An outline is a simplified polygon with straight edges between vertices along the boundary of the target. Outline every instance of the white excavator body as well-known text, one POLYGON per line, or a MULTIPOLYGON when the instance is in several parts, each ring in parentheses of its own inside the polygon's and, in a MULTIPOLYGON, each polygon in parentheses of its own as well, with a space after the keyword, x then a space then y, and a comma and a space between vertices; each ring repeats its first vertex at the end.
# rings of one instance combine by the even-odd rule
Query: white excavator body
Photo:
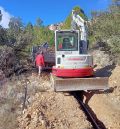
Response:
POLYGON ((88 51, 87 32, 85 22, 80 16, 72 11, 72 22, 73 26, 71 30, 56 30, 55 33, 55 66, 53 66, 52 71, 51 77, 52 83, 54 86, 55 91, 67 91, 86 90, 84 91, 91 90, 104 90, 108 89, 108 78, 104 77, 97 77, 94 75, 93 64, 93 58, 89 53, 88 55, 88 51), (77 25, 77 26, 81 29, 77 30, 73 27, 77 25))

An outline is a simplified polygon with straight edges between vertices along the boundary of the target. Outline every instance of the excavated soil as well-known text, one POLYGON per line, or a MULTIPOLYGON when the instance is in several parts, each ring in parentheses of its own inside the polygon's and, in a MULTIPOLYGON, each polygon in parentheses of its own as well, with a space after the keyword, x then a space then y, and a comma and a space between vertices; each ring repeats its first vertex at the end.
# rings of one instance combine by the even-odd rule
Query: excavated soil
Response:
POLYGON ((107 129, 120 129, 120 66, 111 65, 113 64, 112 60, 111 60, 109 55, 103 51, 97 50, 98 51, 94 51, 93 56, 94 54, 94 64, 97 64, 97 67, 95 68, 96 72, 99 76, 102 76, 109 77, 109 84, 110 90, 106 92, 95 92, 95 93, 90 100, 88 104, 96 115, 99 120, 103 122, 103 123, 107 129))
POLYGON ((111 87, 111 90, 107 92, 105 92, 98 94, 100 93, 95 93, 92 97, 88 104, 96 115, 99 120, 103 122, 103 123, 107 129, 120 129, 120 66, 116 66, 113 70, 109 71, 111 74, 109 78, 109 87, 111 87))
POLYGON ((78 104, 73 96, 65 95, 62 93, 48 92, 45 92, 41 93, 37 93, 35 96, 35 100, 24 112, 22 116, 18 118, 19 124, 19 129, 90 129, 92 128, 90 123, 86 120, 86 117, 83 112, 80 108, 79 104, 78 104))
MULTIPOLYGON (((57 93, 54 92, 52 87, 51 87, 49 75, 48 73, 43 73, 41 77, 39 78, 36 73, 31 73, 31 72, 27 74, 23 74, 17 77, 16 76, 11 78, 6 84, 4 100, 0 101, 0 109, 1 107, 0 116, 0 129, 91 129, 92 127, 77 101, 76 101, 74 97, 69 94, 57 93), (25 93, 27 93, 27 94, 25 99, 25 93), (24 106, 24 102, 25 100, 25 104, 24 106)), ((3 92, 4 90, 4 85, 3 87, 3 92)))
POLYGON ((106 98, 102 95, 94 95, 91 100, 90 99, 89 105, 92 109, 93 111, 96 115, 99 120, 103 122, 104 126, 108 129, 120 129, 120 106, 116 105, 113 104, 109 102, 109 97, 108 99, 106 98))
POLYGON ((108 94, 108 98, 109 97, 111 102, 113 102, 120 106, 120 66, 116 66, 114 70, 113 70, 111 75, 109 79, 109 86, 113 88, 113 92, 110 94, 108 94))

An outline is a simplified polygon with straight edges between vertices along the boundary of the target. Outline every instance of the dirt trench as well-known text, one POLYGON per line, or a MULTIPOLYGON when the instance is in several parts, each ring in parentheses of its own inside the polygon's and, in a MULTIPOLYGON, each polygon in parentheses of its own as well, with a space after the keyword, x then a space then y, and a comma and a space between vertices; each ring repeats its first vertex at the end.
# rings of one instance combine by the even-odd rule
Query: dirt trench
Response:
MULTIPOLYGON (((5 100, 4 104, 0 103, 1 110, 2 112, 2 106, 4 109, 4 116, 0 114, 1 123, 0 121, 1 128, 0 129, 34 129, 91 129, 93 128, 78 103, 75 98, 68 93, 66 94, 53 92, 53 88, 51 87, 50 80, 48 73, 43 73, 41 78, 38 77, 36 73, 28 73, 30 74, 19 76, 18 79, 12 79, 6 84, 10 84, 6 87, 9 87, 9 91, 7 96, 10 98, 10 95, 13 94, 13 90, 15 94, 10 101, 6 102, 5 100), (27 85, 27 96, 25 106, 23 112, 22 110, 24 95, 24 85, 27 85), (6 105, 10 105, 5 110, 6 105), (12 99, 12 104, 11 102, 12 99)), ((89 106, 96 116, 98 120, 102 122, 105 126, 108 129, 119 129, 120 127, 120 90, 119 92, 120 86, 120 80, 119 82, 120 75, 119 77, 120 67, 118 66, 113 69, 114 70, 109 71, 111 74, 109 81, 110 85, 113 89, 111 92, 107 92, 99 94, 96 91, 88 103, 89 106)))
POLYGON ((107 129, 120 129, 120 73, 119 75, 120 71, 120 66, 113 66, 109 65, 111 66, 107 66, 101 69, 100 72, 102 71, 102 74, 106 76, 106 75, 109 76, 109 88, 111 89, 106 92, 94 92, 92 97, 91 98, 88 103, 89 106, 92 110, 98 119, 103 122, 103 123, 107 129))
POLYGON ((25 110, 23 116, 18 118, 19 124, 19 128, 26 129, 91 129, 92 127, 90 123, 88 121, 85 115, 81 109, 79 108, 81 108, 73 96, 65 95, 62 93, 49 92, 46 92, 42 93, 37 93, 35 96, 35 101, 31 104, 33 105, 29 106, 27 110, 25 110))

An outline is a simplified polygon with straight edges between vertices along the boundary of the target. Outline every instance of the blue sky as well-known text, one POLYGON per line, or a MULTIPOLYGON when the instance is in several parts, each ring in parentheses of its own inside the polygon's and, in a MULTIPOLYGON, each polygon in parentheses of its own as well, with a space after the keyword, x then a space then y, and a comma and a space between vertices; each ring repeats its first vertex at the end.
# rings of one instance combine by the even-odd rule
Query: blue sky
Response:
POLYGON ((35 23, 35 19, 38 17, 39 17, 43 20, 45 25, 51 24, 52 23, 56 23, 64 20, 68 15, 74 6, 78 5, 84 10, 88 17, 90 17, 90 12, 93 10, 105 10, 108 6, 109 5, 111 0, 0 0, 0 7, 2 7, 6 13, 7 12, 12 16, 18 17, 18 16, 22 18, 23 22, 26 23, 30 21, 30 22, 35 23))

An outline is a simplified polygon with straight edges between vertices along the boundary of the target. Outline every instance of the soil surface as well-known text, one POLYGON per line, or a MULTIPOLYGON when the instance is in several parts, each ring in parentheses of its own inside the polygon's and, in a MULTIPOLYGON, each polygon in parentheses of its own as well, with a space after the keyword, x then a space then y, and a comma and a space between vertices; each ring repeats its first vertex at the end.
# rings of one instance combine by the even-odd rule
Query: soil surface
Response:
POLYGON ((80 106, 76 101, 74 97, 69 95, 69 94, 66 95, 62 93, 48 92, 45 92, 41 93, 37 93, 35 96, 35 101, 29 106, 27 110, 25 110, 23 116, 18 118, 19 124, 19 129, 91 129, 92 127, 90 123, 86 120, 86 117, 83 112, 80 108, 80 106))
POLYGON ((93 111, 96 115, 97 118, 101 121, 102 121, 102 122, 107 129, 120 129, 120 107, 117 105, 110 103, 108 99, 102 95, 94 95, 90 101, 89 100, 89 105, 93 111))
POLYGON ((88 104, 96 115, 99 120, 103 122, 103 123, 107 129, 120 129, 120 73, 119 75, 120 71, 120 66, 116 66, 113 70, 109 70, 109 71, 111 74, 109 78, 109 84, 110 90, 106 92, 97 93, 97 92, 93 95, 88 104))
MULTIPOLYGON (((49 74, 47 73, 43 73, 41 77, 39 78, 36 73, 31 73, 30 71, 30 73, 13 78, 7 82, 5 87, 1 86, 1 94, 0 109, 1 107, 0 116, 0 129, 91 129, 93 128, 78 103, 75 98, 68 93, 57 93, 53 92, 53 87, 51 87, 50 78, 49 74), (27 95, 26 100, 25 100, 25 87, 27 87, 27 95), (23 105, 24 99, 25 101, 25 106, 24 106, 23 105), (3 97, 4 94, 4 99, 3 97)), ((99 71, 102 73, 106 76, 107 75, 109 75, 109 86, 111 87, 109 91, 105 92, 94 92, 93 97, 89 100, 88 104, 91 109, 96 116, 99 121, 108 129, 119 129, 120 127, 120 73, 120 66, 106 66, 106 67, 99 71), (100 71, 104 71, 104 73, 102 72, 100 71)))

